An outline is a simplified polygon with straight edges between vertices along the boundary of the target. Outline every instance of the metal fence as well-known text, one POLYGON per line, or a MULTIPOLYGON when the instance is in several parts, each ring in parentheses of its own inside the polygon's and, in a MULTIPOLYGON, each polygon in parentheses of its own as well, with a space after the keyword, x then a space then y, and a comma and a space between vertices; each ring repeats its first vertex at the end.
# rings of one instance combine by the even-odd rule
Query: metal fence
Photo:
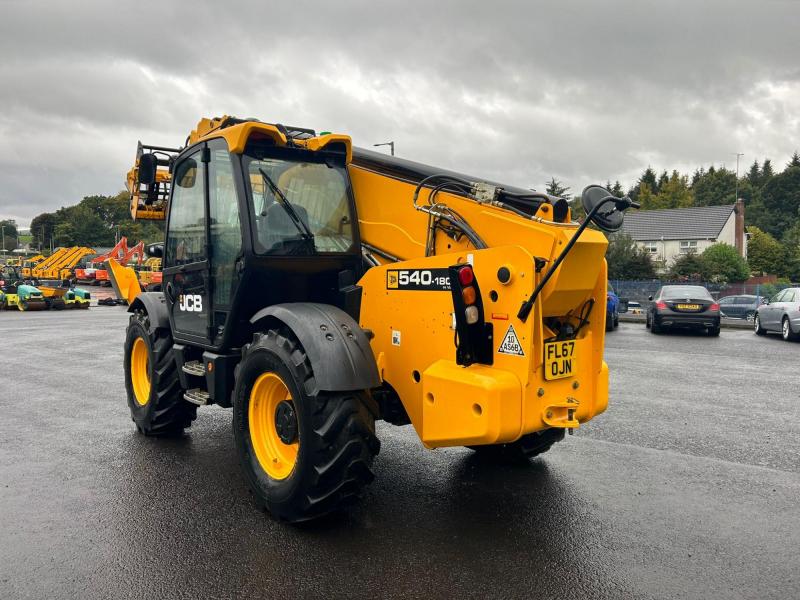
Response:
POLYGON ((640 281, 618 280, 610 280, 609 283, 620 298, 639 302, 643 304, 648 301, 649 296, 653 295, 663 285, 675 284, 688 285, 701 285, 707 288, 714 298, 718 299, 726 296, 745 295, 763 296, 769 298, 779 291, 788 287, 800 287, 798 284, 784 283, 777 282, 773 283, 751 284, 739 283, 724 284, 708 282, 664 281, 658 280, 640 281))

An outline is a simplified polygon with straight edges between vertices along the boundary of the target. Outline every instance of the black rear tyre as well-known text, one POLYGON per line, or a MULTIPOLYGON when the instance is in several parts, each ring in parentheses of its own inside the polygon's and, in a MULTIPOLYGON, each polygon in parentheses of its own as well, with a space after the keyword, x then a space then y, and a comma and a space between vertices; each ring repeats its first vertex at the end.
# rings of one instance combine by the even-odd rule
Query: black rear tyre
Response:
POLYGON ((173 357, 173 342, 169 329, 157 328, 151 332, 149 318, 145 312, 140 310, 131 315, 124 346, 124 364, 127 399, 132 418, 140 432, 149 436, 167 436, 178 435, 196 419, 197 405, 187 402, 183 397, 184 391, 180 384, 176 364, 173 357), (147 354, 146 371, 148 382, 147 391, 138 395, 133 382, 140 374, 135 366, 132 373, 132 356, 137 340, 142 340, 137 344, 143 344, 147 354))
POLYGON ((530 459, 546 452, 556 443, 564 439, 565 430, 560 428, 554 428, 543 431, 525 435, 513 443, 475 446, 468 447, 483 457, 500 462, 515 464, 525 463, 530 459))
POLYGON ((305 521, 319 517, 357 500, 363 488, 373 480, 372 463, 381 445, 375 434, 375 406, 367 393, 361 391, 343 392, 323 392, 316 388, 312 367, 302 347, 287 330, 271 330, 266 333, 257 333, 252 343, 244 348, 242 362, 237 366, 233 413, 234 436, 241 465, 257 503, 279 519, 291 522, 305 521), (266 431, 278 423, 278 416, 270 423, 270 414, 259 413, 256 405, 251 409, 251 404, 262 402, 263 397, 254 392, 258 382, 265 375, 281 381, 288 396, 282 403, 290 402, 293 421, 289 438, 276 441, 274 431, 266 431), (274 463, 285 460, 279 443, 295 445, 293 461, 282 468, 263 461, 264 450, 258 455, 259 440, 270 434, 272 442, 278 449, 274 463))

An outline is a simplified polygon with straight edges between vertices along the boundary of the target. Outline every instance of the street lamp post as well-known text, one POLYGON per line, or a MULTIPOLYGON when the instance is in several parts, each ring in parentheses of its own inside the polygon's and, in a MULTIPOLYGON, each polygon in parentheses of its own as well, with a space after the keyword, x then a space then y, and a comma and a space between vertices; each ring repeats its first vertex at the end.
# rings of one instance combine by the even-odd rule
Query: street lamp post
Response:
POLYGON ((4 232, 5 226, 0 226, 0 231, 2 231, 2 250, 4 254, 5 252, 5 239, 4 232))
POLYGON ((390 150, 392 157, 393 155, 394 157, 395 153, 394 141, 389 141, 389 142, 373 144, 374 147, 383 146, 390 146, 390 150))

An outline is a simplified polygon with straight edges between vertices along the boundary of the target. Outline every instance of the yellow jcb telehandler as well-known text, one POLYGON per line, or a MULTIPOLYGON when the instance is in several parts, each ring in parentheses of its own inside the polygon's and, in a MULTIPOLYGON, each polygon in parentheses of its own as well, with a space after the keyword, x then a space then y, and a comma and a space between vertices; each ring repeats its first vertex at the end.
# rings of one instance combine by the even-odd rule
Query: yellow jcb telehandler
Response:
MULTIPOLYGON (((315 518, 352 501, 373 478, 372 463, 381 446, 374 429, 377 418, 398 425, 411 424, 425 448, 464 446, 503 457, 527 458, 546 451, 569 431, 604 411, 608 402, 608 370, 603 358, 606 288, 605 235, 587 226, 590 221, 606 231, 618 230, 630 201, 595 185, 585 188, 582 200, 589 217, 581 224, 572 221, 566 200, 352 147, 350 137, 257 121, 225 117, 201 120, 182 148, 140 146, 128 179, 133 217, 167 219, 165 245, 148 253, 163 254, 163 291, 148 293, 121 282, 131 294, 124 360, 128 405, 139 432, 154 436, 180 433, 194 421, 198 407, 213 403, 233 409, 233 434, 243 473, 257 501, 278 518, 293 522, 315 518)), ((119 279, 136 276, 120 268, 119 279)))

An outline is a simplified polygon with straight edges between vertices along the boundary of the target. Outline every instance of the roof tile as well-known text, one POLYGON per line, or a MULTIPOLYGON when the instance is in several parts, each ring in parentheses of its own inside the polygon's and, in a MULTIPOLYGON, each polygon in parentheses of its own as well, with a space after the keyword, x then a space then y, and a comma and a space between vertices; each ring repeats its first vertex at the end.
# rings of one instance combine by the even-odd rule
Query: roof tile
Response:
POLYGON ((630 211, 626 213, 621 233, 627 234, 637 241, 709 239, 716 239, 725 225, 736 205, 730 205, 653 210, 630 211))

